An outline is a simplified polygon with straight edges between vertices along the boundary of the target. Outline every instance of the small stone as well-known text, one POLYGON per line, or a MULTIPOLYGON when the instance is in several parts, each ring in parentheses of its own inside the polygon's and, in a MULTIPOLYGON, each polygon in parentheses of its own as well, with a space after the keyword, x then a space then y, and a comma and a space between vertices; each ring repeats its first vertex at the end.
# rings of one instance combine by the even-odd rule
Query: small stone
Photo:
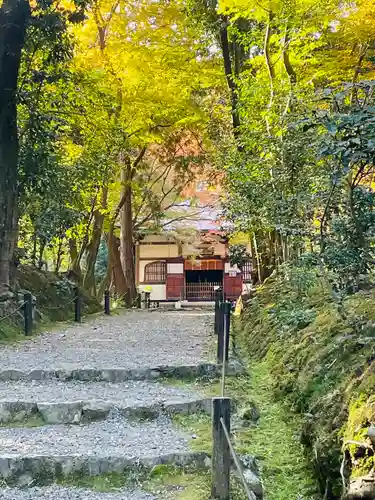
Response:
MULTIPOLYGON (((0 293, 0 302, 6 302, 13 299, 14 297, 14 293, 10 291, 5 291, 0 293)), ((23 296, 22 299, 23 301, 23 296)))
POLYGON ((240 424, 244 427, 248 427, 253 424, 257 422, 259 420, 260 416, 259 410, 257 408, 255 402, 251 401, 250 401, 245 408, 244 408, 239 412, 240 424))
POLYGON ((247 372, 246 371, 244 367, 239 361, 235 359, 231 359, 228 363, 228 367, 227 374, 233 376, 238 376, 243 375, 247 372))
POLYGON ((345 498, 348 500, 367 499, 371 499, 375 498, 375 476, 371 473, 366 476, 362 476, 351 480, 348 489, 347 494, 345 498))
POLYGON ((372 427, 369 427, 367 434, 369 438, 370 439, 372 444, 375 446, 375 428, 374 426, 370 426, 372 427))
POLYGON ((249 469, 245 469, 243 472, 244 477, 247 484, 250 490, 259 498, 263 498, 263 488, 262 483, 259 477, 256 475, 249 469))

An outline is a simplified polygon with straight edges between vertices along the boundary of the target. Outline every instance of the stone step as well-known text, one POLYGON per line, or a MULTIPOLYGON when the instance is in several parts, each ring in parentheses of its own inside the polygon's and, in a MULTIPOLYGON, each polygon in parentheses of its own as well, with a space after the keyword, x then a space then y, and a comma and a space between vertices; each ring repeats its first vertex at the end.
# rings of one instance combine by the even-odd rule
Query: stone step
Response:
MULTIPOLYGON (((121 369, 122 368, 99 369, 92 368, 60 369, 45 369, 25 371, 14 369, 4 369, 0 371, 0 381, 12 381, 27 380, 32 381, 58 379, 67 381, 72 380, 89 381, 122 382, 130 380, 153 380, 165 378, 187 379, 206 378, 216 378, 221 376, 221 366, 210 363, 204 363, 196 365, 188 365, 176 366, 172 365, 158 366, 151 368, 121 369)), ((245 372, 243 366, 235 360, 231 360, 228 364, 227 376, 234 376, 241 375, 245 372)))
POLYGON ((40 487, 34 487, 26 489, 10 488, 0 488, 0 499, 3 500, 85 500, 156 500, 154 496, 138 490, 130 490, 126 489, 114 492, 101 492, 79 488, 69 488, 56 485, 50 485, 52 486, 40 487))
POLYGON ((176 429, 167 417, 160 417, 156 420, 139 423, 130 422, 119 415, 110 419, 85 425, 48 425, 31 428, 0 428, 1 453, 0 458, 0 485, 3 479, 6 484, 29 485, 35 480, 40 481, 44 478, 52 479, 73 474, 86 475, 97 475, 112 472, 122 473, 127 468, 152 467, 158 464, 173 464, 179 466, 189 465, 199 468, 209 465, 205 453, 193 453, 189 451, 189 442, 193 437, 176 429))
POLYGON ((22 401, 0 401, 0 425, 10 425, 13 423, 26 422, 32 418, 40 418, 45 424, 74 424, 87 423, 105 419, 109 417, 114 413, 122 416, 130 420, 140 420, 155 419, 162 415, 187 414, 197 413, 201 411, 211 414, 211 399, 197 399, 192 401, 178 402, 168 401, 163 403, 146 406, 139 405, 133 406, 125 406, 115 402, 87 401, 79 401, 52 403, 34 403, 22 401))
POLYGON ((34 417, 38 417, 46 423, 57 424, 78 423, 104 419, 114 412, 130 419, 153 419, 163 414, 169 415, 179 413, 191 414, 200 411, 211 412, 211 400, 203 398, 198 394, 187 389, 165 386, 157 382, 131 381, 124 383, 91 382, 50 380, 27 382, 22 381, 14 382, 0 382, 0 424, 5 425, 17 422, 22 422, 34 417))
POLYGON ((183 300, 185 301, 181 301, 181 307, 186 310, 211 310, 213 311, 215 307, 215 301, 189 301, 183 300))

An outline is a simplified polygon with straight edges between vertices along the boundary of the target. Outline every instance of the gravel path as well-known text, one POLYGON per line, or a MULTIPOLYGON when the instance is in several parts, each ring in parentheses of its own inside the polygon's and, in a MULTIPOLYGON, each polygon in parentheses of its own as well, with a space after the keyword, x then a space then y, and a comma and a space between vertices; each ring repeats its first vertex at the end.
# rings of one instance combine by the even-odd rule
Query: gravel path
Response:
POLYGON ((135 491, 121 490, 121 492, 109 493, 94 492, 94 491, 75 488, 67 488, 56 486, 49 486, 51 487, 23 489, 5 489, 0 491, 0 500, 155 500, 155 497, 140 491, 135 491))
MULTIPOLYGON (((4 373, 19 370, 23 372, 37 371, 78 370, 81 374, 86 369, 108 372, 115 369, 125 370, 153 368, 164 365, 178 366, 195 365, 206 362, 213 328, 213 313, 202 311, 127 311, 122 314, 109 317, 98 317, 86 323, 47 333, 17 344, 0 347, 0 370, 4 373)), ((92 421, 83 425, 61 424, 36 427, 0 427, 0 449, 3 478, 12 478, 13 484, 28 484, 41 473, 46 465, 51 466, 51 480, 54 476, 53 467, 59 465, 68 474, 72 467, 87 473, 86 464, 90 463, 90 473, 97 474, 114 466, 124 468, 126 462, 136 464, 143 460, 148 464, 168 460, 178 463, 197 459, 189 454, 189 441, 195 437, 177 429, 166 415, 142 423, 125 420, 120 411, 112 410, 106 420, 92 421)), ((122 383, 78 381, 63 379, 33 380, 0 382, 0 402, 4 402, 4 412, 8 411, 6 402, 45 403, 89 402, 120 403, 117 407, 144 407, 164 403, 194 403, 200 396, 187 389, 164 386, 159 382, 128 380, 122 383)), ((125 490, 114 493, 101 493, 75 488, 64 488, 57 486, 33 487, 20 490, 7 488, 0 478, 0 500, 157 500, 153 496, 140 491, 125 490)), ((50 421, 72 421, 72 419, 50 419, 50 421)))
POLYGON ((109 317, 99 317, 87 323, 71 326, 63 331, 44 334, 29 341, 11 346, 0 347, 0 368, 27 371, 34 369, 61 369, 94 368, 98 369, 117 368, 129 369, 162 365, 190 365, 206 361, 209 341, 212 330, 213 312, 181 311, 129 311, 122 314, 109 317))
POLYGON ((161 403, 168 401, 179 402, 186 402, 200 398, 198 394, 183 388, 177 388, 170 386, 164 386, 157 382, 131 381, 124 383, 92 382, 69 381, 65 382, 57 380, 51 381, 9 382, 0 382, 0 401, 20 401, 40 403, 49 403, 83 401, 113 402, 120 403, 127 407, 144 406, 161 403))
POLYGON ((190 436, 176 429, 166 417, 160 417, 154 421, 137 424, 132 423, 119 416, 100 422, 94 422, 87 425, 48 425, 32 428, 0 428, 0 448, 3 455, 12 456, 43 455, 47 456, 60 455, 77 455, 111 457, 118 456, 133 459, 150 457, 173 453, 189 452, 188 442, 190 436))

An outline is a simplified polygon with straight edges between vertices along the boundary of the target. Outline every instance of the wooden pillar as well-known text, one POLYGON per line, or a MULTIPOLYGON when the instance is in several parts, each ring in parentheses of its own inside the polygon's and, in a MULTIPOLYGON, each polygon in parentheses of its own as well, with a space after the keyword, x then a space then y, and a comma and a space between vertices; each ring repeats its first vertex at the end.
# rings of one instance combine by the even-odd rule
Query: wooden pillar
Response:
POLYGON ((221 420, 222 419, 229 434, 230 430, 230 398, 213 398, 213 411, 212 415, 213 437, 212 464, 212 482, 211 493, 213 499, 222 500, 230 500, 230 468, 231 462, 230 447, 224 432, 221 420))
POLYGON ((139 270, 140 264, 140 245, 138 241, 135 244, 135 276, 136 284, 138 287, 140 280, 140 268, 139 270))

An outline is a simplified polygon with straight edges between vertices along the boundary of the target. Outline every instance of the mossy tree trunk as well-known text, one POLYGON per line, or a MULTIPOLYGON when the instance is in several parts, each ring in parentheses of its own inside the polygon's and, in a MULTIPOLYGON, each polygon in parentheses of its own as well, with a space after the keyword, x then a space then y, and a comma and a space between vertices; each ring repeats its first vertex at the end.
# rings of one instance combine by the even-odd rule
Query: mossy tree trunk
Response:
POLYGON ((25 42, 26 29, 30 13, 30 7, 27 0, 4 0, 0 10, 0 285, 10 285, 11 265, 17 240, 18 228, 18 171, 19 145, 17 123, 17 85, 22 52, 25 42))

